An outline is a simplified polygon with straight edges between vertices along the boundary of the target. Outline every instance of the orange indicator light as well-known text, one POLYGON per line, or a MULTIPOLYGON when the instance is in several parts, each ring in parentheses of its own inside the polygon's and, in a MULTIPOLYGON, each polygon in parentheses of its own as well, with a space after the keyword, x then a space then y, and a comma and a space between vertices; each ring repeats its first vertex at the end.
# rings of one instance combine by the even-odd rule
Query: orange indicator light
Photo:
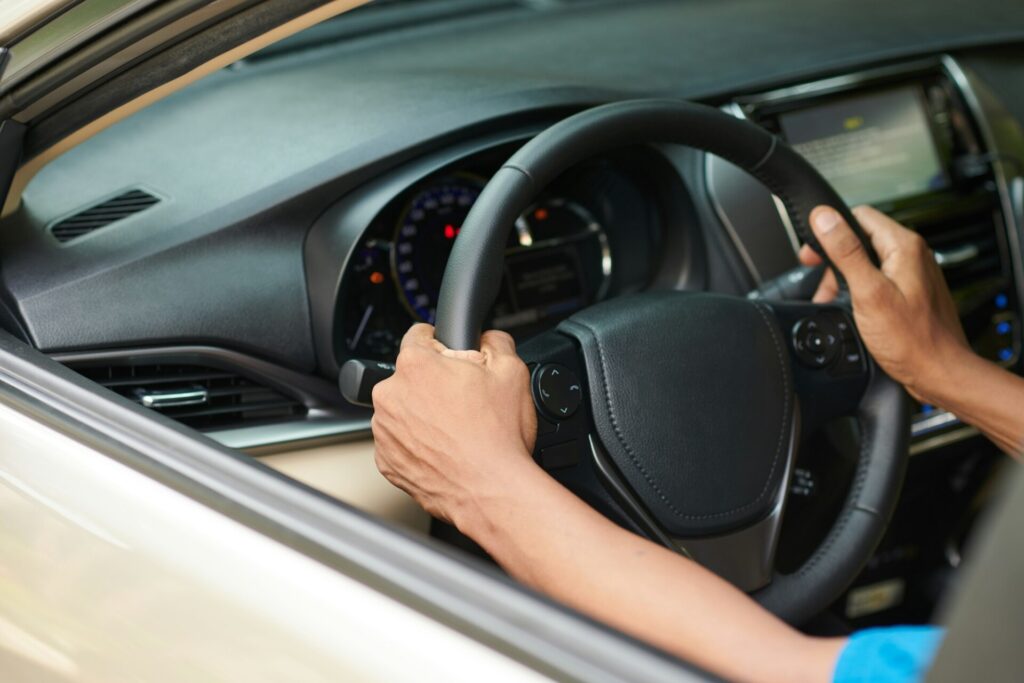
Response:
POLYGON ((384 282, 384 274, 378 271, 375 271, 370 274, 369 279, 372 284, 380 284, 384 282))
POLYGON ((547 209, 543 208, 539 208, 534 211, 534 218, 539 221, 545 220, 549 217, 549 213, 547 209))

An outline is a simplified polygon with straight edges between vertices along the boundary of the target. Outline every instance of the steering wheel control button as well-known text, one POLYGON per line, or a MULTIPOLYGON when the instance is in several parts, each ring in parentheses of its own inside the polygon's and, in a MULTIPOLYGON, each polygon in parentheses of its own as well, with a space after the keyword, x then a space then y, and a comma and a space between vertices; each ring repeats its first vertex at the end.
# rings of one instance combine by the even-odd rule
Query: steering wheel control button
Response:
POLYGON ((831 371, 831 373, 837 376, 848 375, 854 375, 863 372, 865 368, 864 360, 864 355, 856 341, 848 341, 843 344, 842 351, 839 361, 831 371))
POLYGON ((535 402, 544 414, 556 420, 564 420, 575 414, 582 402, 582 390, 579 378, 573 371, 561 365, 555 364, 547 364, 538 367, 534 372, 532 385, 535 402))
POLYGON ((550 470, 573 466, 579 463, 579 452, 575 440, 541 449, 539 459, 541 467, 546 470, 550 470))
POLYGON ((844 341, 852 341, 856 338, 853 333, 852 325, 844 314, 838 313, 834 316, 835 325, 841 337, 844 341))
POLYGON ((559 424, 548 421, 542 417, 538 417, 537 424, 538 422, 538 427, 537 432, 538 436, 545 436, 551 434, 557 433, 559 429, 559 424))
POLYGON ((834 362, 842 351, 842 333, 836 324, 822 316, 801 319, 794 327, 792 334, 793 347, 798 359, 804 364, 813 368, 823 368, 834 362))

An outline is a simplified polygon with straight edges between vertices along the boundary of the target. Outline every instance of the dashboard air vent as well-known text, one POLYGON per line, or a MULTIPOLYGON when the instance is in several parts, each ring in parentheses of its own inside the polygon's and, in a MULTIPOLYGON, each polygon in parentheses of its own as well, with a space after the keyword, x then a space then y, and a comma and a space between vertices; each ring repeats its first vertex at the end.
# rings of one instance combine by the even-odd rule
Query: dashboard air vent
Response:
POLYGON ((923 235, 935 253, 950 287, 954 292, 969 290, 987 282, 998 281, 1003 276, 996 219, 990 211, 980 211, 976 213, 956 217, 945 222, 929 226, 923 235))
POLYGON ((193 428, 206 431, 227 429, 297 418, 306 415, 307 409, 304 404, 273 389, 233 372, 200 365, 154 363, 149 364, 95 365, 71 365, 76 371, 117 393, 193 428))
POLYGON ((159 198, 141 189, 136 188, 80 211, 58 221, 52 225, 51 232, 58 241, 67 242, 123 219, 149 208, 159 202, 159 198))

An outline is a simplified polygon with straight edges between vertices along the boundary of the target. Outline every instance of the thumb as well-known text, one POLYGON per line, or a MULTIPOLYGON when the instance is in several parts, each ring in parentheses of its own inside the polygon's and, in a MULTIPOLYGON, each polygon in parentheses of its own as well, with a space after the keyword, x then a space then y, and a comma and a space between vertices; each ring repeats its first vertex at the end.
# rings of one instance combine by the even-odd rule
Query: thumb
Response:
POLYGON ((816 237, 835 268, 844 276, 852 291, 871 284, 879 278, 884 277, 872 262, 861 241, 840 213, 833 208, 823 205, 815 208, 810 215, 810 223, 816 237))

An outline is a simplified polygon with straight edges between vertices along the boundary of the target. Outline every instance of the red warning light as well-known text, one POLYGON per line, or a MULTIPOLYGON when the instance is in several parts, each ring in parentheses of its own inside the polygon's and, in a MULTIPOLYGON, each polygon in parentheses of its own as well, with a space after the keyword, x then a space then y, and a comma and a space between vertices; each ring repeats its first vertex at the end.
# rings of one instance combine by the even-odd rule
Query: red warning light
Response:
POLYGON ((444 236, 448 239, 454 239, 460 232, 461 228, 457 228, 449 223, 444 226, 444 236))
POLYGON ((544 221, 549 217, 549 213, 547 209, 543 208, 539 208, 534 211, 534 218, 539 221, 544 221))
POLYGON ((375 271, 370 274, 369 279, 372 284, 380 284, 384 282, 384 274, 378 271, 375 271))

